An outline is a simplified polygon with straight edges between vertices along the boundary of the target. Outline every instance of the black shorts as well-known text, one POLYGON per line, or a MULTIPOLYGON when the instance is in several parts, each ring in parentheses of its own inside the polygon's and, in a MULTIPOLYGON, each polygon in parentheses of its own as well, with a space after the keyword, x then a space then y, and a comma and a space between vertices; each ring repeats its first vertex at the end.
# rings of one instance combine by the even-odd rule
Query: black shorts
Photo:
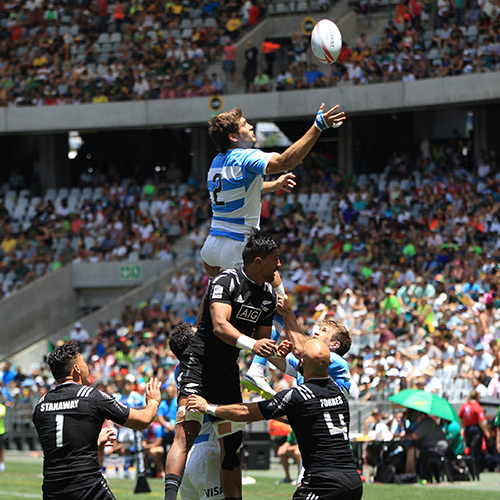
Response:
POLYGON ((200 395, 212 404, 229 404, 242 402, 241 388, 240 383, 239 368, 236 363, 214 363, 214 359, 209 363, 195 355, 191 354, 188 360, 180 363, 178 378, 178 392, 179 396, 188 396, 192 394, 200 395))
POLYGON ((361 500, 363 492, 363 485, 359 474, 351 472, 346 473, 338 472, 332 473, 327 477, 323 477, 307 476, 293 495, 293 500, 361 500))
POLYGON ((6 437, 6 433, 4 434, 0 434, 0 450, 3 450, 5 447, 6 437))
POLYGON ((43 500, 116 500, 116 498, 110 489, 105 478, 101 476, 101 479, 84 487, 69 491, 62 488, 62 490, 56 491, 52 488, 42 487, 43 493, 43 500))

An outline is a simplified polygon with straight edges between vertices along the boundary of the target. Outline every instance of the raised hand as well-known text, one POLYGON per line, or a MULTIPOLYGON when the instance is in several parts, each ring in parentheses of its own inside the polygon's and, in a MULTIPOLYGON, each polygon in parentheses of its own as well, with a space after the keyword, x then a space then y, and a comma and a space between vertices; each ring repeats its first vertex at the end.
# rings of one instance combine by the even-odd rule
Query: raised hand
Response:
POLYGON ((277 189, 275 190, 282 190, 287 193, 290 193, 296 185, 295 179, 295 175, 292 173, 288 173, 281 175, 277 180, 277 189))
POLYGON ((340 127, 346 118, 345 113, 343 111, 336 113, 340 106, 338 105, 333 106, 330 110, 324 112, 325 103, 322 103, 316 116, 315 122, 315 126, 321 131, 325 130, 332 127, 336 128, 340 127))

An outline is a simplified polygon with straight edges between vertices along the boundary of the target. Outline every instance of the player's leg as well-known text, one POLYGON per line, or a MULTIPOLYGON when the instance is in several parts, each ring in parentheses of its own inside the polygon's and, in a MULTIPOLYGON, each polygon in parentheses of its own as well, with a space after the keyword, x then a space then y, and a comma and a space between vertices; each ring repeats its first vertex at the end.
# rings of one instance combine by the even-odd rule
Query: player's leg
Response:
POLYGON ((224 496, 221 485, 220 472, 220 451, 218 439, 211 439, 207 442, 195 443, 188 457, 182 483, 179 492, 182 500, 224 500, 224 496))
POLYGON ((286 442, 280 446, 277 452, 278 457, 279 457, 286 477, 279 482, 285 483, 284 482, 288 483, 291 482, 288 459, 290 455, 289 453, 290 443, 286 442))
POLYGON ((221 456, 221 468, 220 473, 221 483, 224 494, 226 500, 233 499, 242 499, 242 466, 241 461, 242 455, 241 448, 243 433, 244 432, 240 431, 224 437, 219 440, 221 456))
POLYGON ((157 473, 163 477, 164 477, 164 465, 163 460, 164 450, 163 446, 158 446, 150 449, 151 458, 152 458, 155 464, 157 473))
POLYGON ((176 500, 178 491, 183 475, 188 453, 192 446, 200 430, 202 415, 189 412, 189 418, 197 417, 194 419, 186 420, 185 403, 186 397, 182 395, 179 399, 179 405, 177 417, 176 430, 174 440, 166 458, 165 471, 165 500, 176 500))

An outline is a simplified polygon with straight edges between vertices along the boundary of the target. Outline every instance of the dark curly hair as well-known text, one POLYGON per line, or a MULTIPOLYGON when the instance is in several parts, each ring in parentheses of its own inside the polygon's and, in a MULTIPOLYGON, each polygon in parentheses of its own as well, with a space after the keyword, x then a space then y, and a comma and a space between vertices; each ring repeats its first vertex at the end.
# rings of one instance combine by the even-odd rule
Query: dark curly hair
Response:
POLYGON ((231 148, 232 144, 231 140, 229 138, 229 134, 233 134, 237 135, 239 131, 240 121, 243 115, 240 108, 234 108, 226 112, 221 113, 213 118, 207 123, 209 124, 208 131, 209 135, 220 153, 224 154, 231 148))
POLYGON ((172 331, 169 341, 169 346, 174 355, 180 360, 194 335, 195 335, 195 331, 193 325, 189 323, 179 323, 172 331))
POLYGON ((279 248, 279 244, 277 240, 261 231, 254 228, 247 241, 242 254, 244 264, 250 264, 258 257, 264 258, 271 254, 275 249, 279 248))
POLYGON ((78 354, 80 353, 78 344, 74 341, 70 341, 54 349, 47 357, 47 363, 55 380, 57 381, 69 376, 78 354))

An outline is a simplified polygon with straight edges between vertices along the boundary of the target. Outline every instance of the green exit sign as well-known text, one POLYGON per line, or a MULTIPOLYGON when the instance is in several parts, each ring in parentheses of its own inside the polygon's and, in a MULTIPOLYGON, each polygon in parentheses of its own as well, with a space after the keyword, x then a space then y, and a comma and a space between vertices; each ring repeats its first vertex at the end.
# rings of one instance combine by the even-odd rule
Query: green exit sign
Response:
POLYGON ((142 266, 138 265, 122 265, 119 269, 120 279, 129 280, 135 280, 142 279, 142 266))

